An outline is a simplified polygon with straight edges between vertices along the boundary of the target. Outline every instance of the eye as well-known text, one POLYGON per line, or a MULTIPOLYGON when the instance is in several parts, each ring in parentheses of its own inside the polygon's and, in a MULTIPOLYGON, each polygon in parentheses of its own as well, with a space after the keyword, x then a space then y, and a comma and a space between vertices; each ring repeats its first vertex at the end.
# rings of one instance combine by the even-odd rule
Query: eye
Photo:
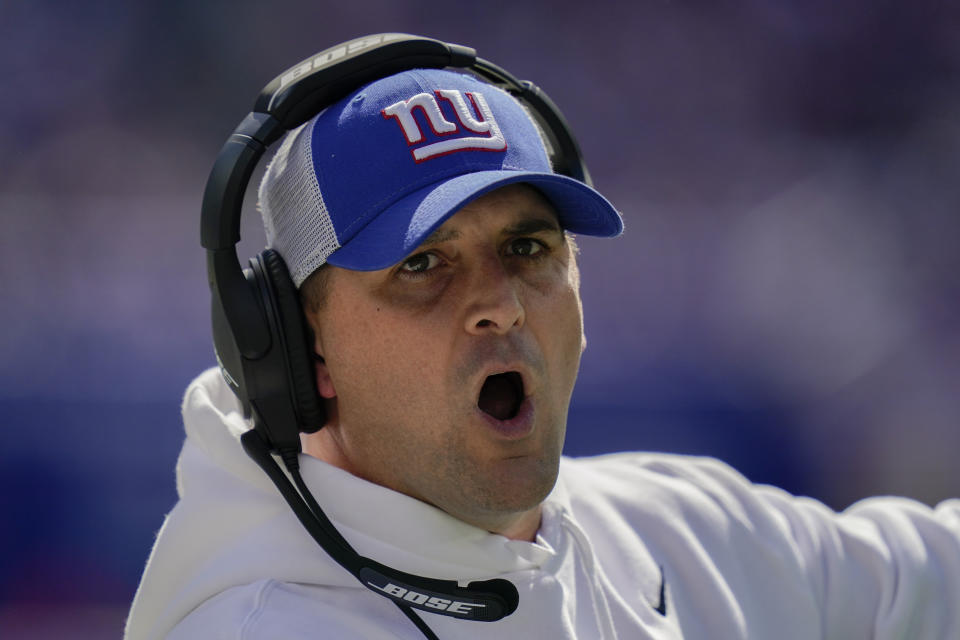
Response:
POLYGON ((438 266, 440 260, 435 254, 429 253, 421 253, 410 257, 401 263, 399 267, 399 271, 410 274, 416 274, 423 273, 438 266))
POLYGON ((509 254, 517 256, 535 256, 543 252, 545 248, 544 244, 539 241, 532 238, 518 238, 510 242, 509 247, 509 254))

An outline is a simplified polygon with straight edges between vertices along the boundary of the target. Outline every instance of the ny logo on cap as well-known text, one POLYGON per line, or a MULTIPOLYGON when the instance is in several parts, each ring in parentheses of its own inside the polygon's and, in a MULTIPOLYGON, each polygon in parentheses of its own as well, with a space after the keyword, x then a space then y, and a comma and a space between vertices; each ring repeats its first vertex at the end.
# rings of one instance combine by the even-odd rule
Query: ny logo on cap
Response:
POLYGON ((427 93, 420 93, 407 100, 396 103, 382 110, 383 116, 388 119, 396 118, 410 146, 419 145, 426 139, 414 114, 414 109, 420 109, 436 136, 445 138, 439 141, 417 146, 410 151, 417 163, 436 157, 464 150, 504 151, 507 144, 488 104, 480 93, 472 92, 461 93, 457 90, 437 90, 434 95, 427 93), (444 101, 451 105, 457 122, 451 122, 445 116, 438 101, 444 101), (467 105, 468 98, 472 108, 467 105))

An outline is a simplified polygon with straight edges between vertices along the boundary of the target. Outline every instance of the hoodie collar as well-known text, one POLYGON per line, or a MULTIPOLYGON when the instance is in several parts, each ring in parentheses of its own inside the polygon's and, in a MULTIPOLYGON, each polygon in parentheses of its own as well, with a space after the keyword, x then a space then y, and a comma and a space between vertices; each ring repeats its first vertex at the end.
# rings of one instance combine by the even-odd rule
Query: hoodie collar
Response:
POLYGON ((554 499, 558 492, 556 487, 544 504, 540 533, 534 542, 512 540, 466 523, 429 504, 360 478, 320 460, 301 454, 301 472, 307 485, 327 515, 359 553, 382 562, 385 555, 402 571, 426 573, 442 579, 484 579, 508 573, 539 568, 556 554, 547 532, 559 529, 559 514, 566 509, 554 499))

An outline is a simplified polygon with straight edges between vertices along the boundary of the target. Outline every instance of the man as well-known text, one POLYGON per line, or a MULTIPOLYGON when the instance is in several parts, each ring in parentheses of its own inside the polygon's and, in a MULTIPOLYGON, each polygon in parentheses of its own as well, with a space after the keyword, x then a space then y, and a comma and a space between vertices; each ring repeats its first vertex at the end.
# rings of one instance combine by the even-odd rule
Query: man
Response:
MULTIPOLYGON (((323 429, 304 436, 300 464, 306 486, 350 545, 365 556, 405 572, 461 582, 503 577, 517 587, 517 610, 497 622, 469 621, 446 615, 423 616, 433 638, 960 638, 960 500, 930 508, 908 501, 874 498, 836 515, 817 503, 751 484, 718 461, 632 453, 587 460, 561 459, 567 412, 584 340, 574 233, 614 236, 622 229, 618 214, 600 195, 579 182, 552 174, 537 128, 519 103, 499 90, 458 72, 415 70, 373 82, 347 96, 287 136, 261 182, 260 197, 269 243, 282 255, 303 298, 316 354, 316 388, 328 415, 323 429)), ((127 623, 128 638, 416 638, 428 633, 412 625, 393 604, 356 580, 315 545, 260 470, 245 456, 238 438, 250 428, 218 371, 202 374, 187 391, 183 412, 188 436, 178 467, 179 503, 164 524, 127 623)))

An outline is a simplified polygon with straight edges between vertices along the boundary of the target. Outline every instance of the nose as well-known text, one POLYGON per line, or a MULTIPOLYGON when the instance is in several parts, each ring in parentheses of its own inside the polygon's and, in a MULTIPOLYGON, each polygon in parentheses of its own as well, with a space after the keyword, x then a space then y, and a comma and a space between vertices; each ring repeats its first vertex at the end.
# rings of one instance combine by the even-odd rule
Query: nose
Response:
POLYGON ((478 335, 486 333, 504 334, 516 327, 520 327, 524 324, 525 313, 518 289, 519 284, 499 260, 490 260, 477 270, 471 279, 467 293, 468 303, 465 328, 468 333, 478 335))

